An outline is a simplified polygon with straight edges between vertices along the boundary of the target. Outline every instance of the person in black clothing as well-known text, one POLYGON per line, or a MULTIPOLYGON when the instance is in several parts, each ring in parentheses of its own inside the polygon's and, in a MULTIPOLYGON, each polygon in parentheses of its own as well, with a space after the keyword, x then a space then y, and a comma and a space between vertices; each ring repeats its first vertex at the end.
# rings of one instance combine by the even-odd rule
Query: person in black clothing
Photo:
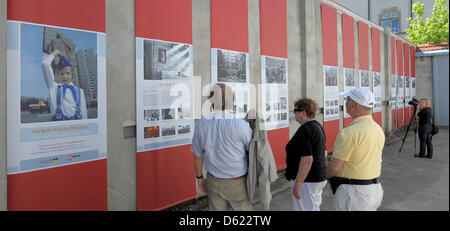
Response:
POLYGON ((420 150, 419 154, 415 154, 416 157, 423 158, 432 158, 433 154, 432 135, 432 124, 431 119, 432 113, 431 108, 431 104, 429 100, 425 98, 420 100, 420 104, 417 107, 416 118, 420 119, 419 120, 419 130, 420 150), (425 157, 425 150, 427 147, 427 154, 425 157))
POLYGON ((285 174, 286 179, 291 181, 293 203, 295 211, 319 211, 322 200, 322 191, 326 184, 326 157, 327 155, 325 147, 325 134, 322 126, 314 119, 317 108, 317 104, 312 99, 306 98, 302 98, 296 102, 294 112, 296 120, 301 126, 290 140, 286 146, 286 158, 287 168, 285 174))

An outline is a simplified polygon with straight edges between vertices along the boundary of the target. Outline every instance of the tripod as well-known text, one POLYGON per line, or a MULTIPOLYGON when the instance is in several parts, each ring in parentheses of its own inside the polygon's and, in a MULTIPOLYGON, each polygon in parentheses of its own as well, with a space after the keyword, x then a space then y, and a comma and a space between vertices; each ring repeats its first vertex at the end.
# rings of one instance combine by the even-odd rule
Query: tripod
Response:
POLYGON ((407 130, 403 139, 402 144, 400 148, 399 153, 401 152, 403 146, 409 130, 412 123, 414 123, 414 155, 416 151, 416 141, 417 127, 416 123, 415 116, 417 109, 417 105, 414 105, 413 114, 410 120, 410 122, 407 128, 407 130))

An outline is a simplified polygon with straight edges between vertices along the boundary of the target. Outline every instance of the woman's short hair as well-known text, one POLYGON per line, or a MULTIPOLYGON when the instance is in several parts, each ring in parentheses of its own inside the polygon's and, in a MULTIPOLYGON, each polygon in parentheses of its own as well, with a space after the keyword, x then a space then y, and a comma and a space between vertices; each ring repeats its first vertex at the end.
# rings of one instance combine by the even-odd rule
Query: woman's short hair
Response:
POLYGON ((427 98, 424 98, 420 99, 420 101, 424 101, 425 102, 425 106, 423 107, 427 107, 431 108, 431 103, 429 99, 427 98))
POLYGON ((315 118, 315 116, 317 109, 317 103, 313 100, 309 98, 303 98, 301 99, 300 99, 294 103, 295 108, 306 112, 307 117, 311 118, 315 118))

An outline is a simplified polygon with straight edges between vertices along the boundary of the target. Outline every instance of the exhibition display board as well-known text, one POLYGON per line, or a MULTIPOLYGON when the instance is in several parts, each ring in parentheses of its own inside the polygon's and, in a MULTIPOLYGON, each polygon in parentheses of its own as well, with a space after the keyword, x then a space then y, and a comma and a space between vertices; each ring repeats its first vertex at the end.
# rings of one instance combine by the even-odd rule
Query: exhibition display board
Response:
POLYGON ((405 81, 403 67, 404 67, 403 62, 403 43, 401 40, 397 40, 396 52, 397 56, 397 73, 398 79, 397 77, 398 83, 398 106, 397 110, 398 116, 398 126, 400 127, 404 125, 404 107, 405 81))
POLYGON ((322 20, 322 38, 323 60, 323 84, 324 100, 323 104, 324 112, 324 128, 326 135, 326 150, 331 153, 335 140, 340 128, 339 121, 339 91, 338 52, 337 25, 337 10, 325 4, 321 4, 322 20))
POLYGON ((375 103, 373 109, 373 117, 376 122, 382 127, 382 90, 381 81, 383 77, 382 75, 381 68, 380 44, 380 31, 375 28, 371 28, 372 54, 372 83, 373 89, 372 91, 375 97, 375 103))
POLYGON ((411 114, 410 113, 411 107, 412 106, 407 103, 412 99, 411 96, 411 92, 410 88, 411 84, 410 71, 410 58, 409 51, 410 53, 410 48, 409 44, 405 43, 404 44, 404 62, 405 82, 405 106, 404 110, 405 118, 404 125, 409 124, 411 118, 411 114))
POLYGON ((193 83, 192 15, 192 0, 135 0, 136 39, 136 121, 137 149, 136 162, 137 210, 160 210, 187 201, 196 197, 193 154, 190 150, 194 126, 193 83))
POLYGON ((397 128, 398 123, 396 118, 397 112, 397 107, 398 107, 396 99, 397 97, 397 87, 398 81, 397 83, 396 66, 396 41, 394 37, 390 36, 390 42, 391 66, 391 85, 390 83, 391 90, 390 99, 390 103, 392 106, 391 114, 392 128, 393 129, 397 128))
POLYGON ((47 0, 37 1, 15 0, 8 1, 7 18, 7 125, 8 132, 7 147, 7 180, 8 210, 107 210, 107 152, 106 103, 105 0, 71 0, 67 1, 47 0))
MULTIPOLYGON (((356 87, 355 62, 355 25, 354 18, 344 13, 342 15, 342 32, 343 54, 344 80, 344 92, 347 92, 356 87)), ((343 126, 344 128, 350 125, 352 121, 352 119, 349 114, 346 113, 345 101, 343 101, 344 111, 343 126)))
POLYGON ((260 0, 260 28, 261 50, 261 83, 260 92, 261 102, 259 110, 264 121, 262 127, 267 130, 267 134, 278 170, 286 166, 286 159, 285 146, 289 139, 289 122, 288 75, 287 38, 287 4, 286 0, 272 1, 274 0, 260 0))
POLYGON ((359 21, 358 24, 358 49, 359 71, 359 87, 364 88, 366 88, 370 90, 370 84, 369 61, 369 39, 368 35, 369 29, 367 24, 363 22, 359 21))

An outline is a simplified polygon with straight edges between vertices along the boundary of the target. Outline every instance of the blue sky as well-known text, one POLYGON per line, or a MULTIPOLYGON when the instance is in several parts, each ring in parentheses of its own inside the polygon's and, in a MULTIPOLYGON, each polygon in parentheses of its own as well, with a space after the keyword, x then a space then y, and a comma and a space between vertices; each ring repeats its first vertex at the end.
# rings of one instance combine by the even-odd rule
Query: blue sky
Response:
MULTIPOLYGON (((20 32, 21 30, 21 95, 23 96, 41 98, 48 98, 48 90, 45 84, 41 63, 43 55, 47 53, 42 52, 43 42, 44 26, 34 25, 23 23, 22 22, 20 32)), ((93 48, 96 53, 97 51, 97 33, 74 30, 70 30, 58 28, 54 28, 72 40, 76 45, 76 50, 82 49, 93 48)))

